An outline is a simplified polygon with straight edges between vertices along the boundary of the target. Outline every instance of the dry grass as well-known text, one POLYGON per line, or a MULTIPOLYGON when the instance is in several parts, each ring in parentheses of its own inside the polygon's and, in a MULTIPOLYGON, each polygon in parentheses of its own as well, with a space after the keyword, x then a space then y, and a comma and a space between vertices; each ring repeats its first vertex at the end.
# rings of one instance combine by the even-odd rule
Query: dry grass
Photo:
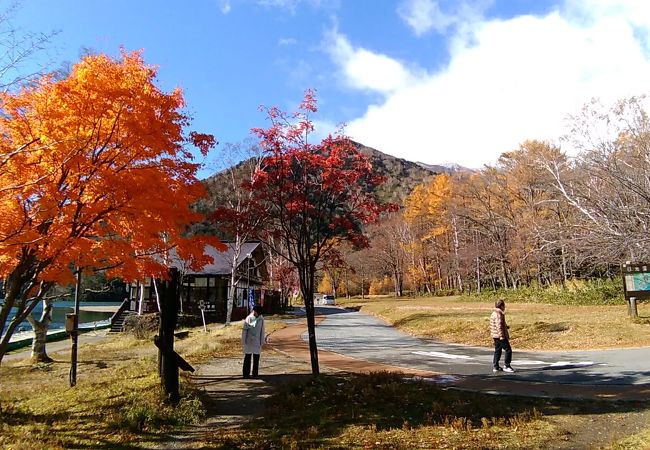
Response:
MULTIPOLYGON (((633 319, 629 317, 625 306, 565 306, 523 303, 507 303, 506 314, 513 346, 522 350, 556 350, 593 349, 650 346, 650 305, 646 303, 639 304, 639 319, 633 319)), ((380 317, 402 330, 417 336, 476 346, 491 346, 489 335, 489 316, 493 308, 493 303, 462 300, 457 297, 434 297, 411 299, 385 298, 340 300, 342 306, 361 306, 363 311, 380 317)))
MULTIPOLYGON (((389 448, 394 449, 433 448, 481 449, 486 448, 531 449, 552 448, 567 435, 566 428, 553 419, 561 417, 564 424, 586 423, 580 416, 585 413, 614 412, 624 414, 642 405, 627 410, 612 404, 553 403, 546 400, 519 399, 445 390, 393 374, 302 376, 298 382, 284 386, 270 400, 264 416, 241 428, 219 428, 204 440, 181 444, 190 448, 235 448, 246 449, 281 448, 389 448)), ((176 427, 202 420, 206 412, 203 396, 183 377, 180 384, 185 399, 175 409, 162 402, 156 370, 156 350, 150 339, 140 340, 121 334, 97 344, 81 346, 77 387, 68 388, 68 360, 61 355, 51 354, 58 362, 34 367, 24 363, 4 363, 0 368, 0 448, 22 449, 45 448, 52 449, 75 448, 107 449, 112 448, 166 448, 176 427)), ((211 358, 240 355, 240 327, 236 325, 228 328, 190 329, 188 338, 176 341, 176 350, 195 366, 211 358)), ((409 303, 404 311, 429 312, 425 304, 409 303)), ((283 327, 284 323, 268 319, 268 332, 283 327)), ((588 422, 587 439, 594 423, 588 422)), ((644 442, 640 435, 635 442, 644 442)))
POLYGON ((607 446, 607 450, 639 450, 650 449, 650 428, 632 436, 626 438, 608 447, 607 446))
MULTIPOLYGON (((0 367, 0 448, 23 449, 46 448, 125 448, 138 443, 139 448, 155 445, 168 439, 167 433, 176 427, 202 420, 206 413, 201 396, 182 374, 181 379, 182 402, 175 408, 164 404, 160 391, 160 383, 157 373, 157 351, 151 339, 139 339, 126 335, 110 337, 97 344, 80 347, 77 386, 73 388, 68 387, 69 359, 63 355, 50 354, 56 361, 52 364, 32 366, 25 362, 5 362, 0 367)), ((241 327, 234 325, 227 328, 213 326, 205 333, 202 327, 191 329, 186 339, 176 341, 175 350, 195 366, 207 358, 236 355, 241 352, 240 337, 241 327)), ((281 323, 270 320, 266 324, 269 331, 285 326, 281 323)))
POLYGON ((320 448, 331 449, 354 448, 384 448, 388 449, 439 448, 474 449, 491 448, 498 441, 503 449, 544 449, 557 431, 553 425, 543 419, 536 406, 543 406, 544 402, 443 390, 436 386, 404 378, 402 374, 382 373, 364 375, 323 375, 281 388, 269 401, 267 413, 242 429, 228 429, 216 430, 205 444, 209 448, 255 449, 272 448, 320 448))

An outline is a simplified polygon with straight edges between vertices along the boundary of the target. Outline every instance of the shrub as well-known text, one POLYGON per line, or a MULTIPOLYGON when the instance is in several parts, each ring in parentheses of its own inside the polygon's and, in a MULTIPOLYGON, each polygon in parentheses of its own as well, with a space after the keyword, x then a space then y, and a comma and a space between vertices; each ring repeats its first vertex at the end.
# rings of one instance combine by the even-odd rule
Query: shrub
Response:
POLYGON ((480 294, 473 293, 464 295, 467 298, 481 298, 481 300, 502 298, 508 302, 542 303, 564 305, 612 305, 625 304, 621 280, 602 279, 586 280, 579 280, 575 279, 567 281, 564 285, 558 284, 543 287, 538 285, 525 286, 515 289, 482 290, 480 294))
POLYGON ((154 334, 158 332, 159 324, 158 313, 151 313, 149 314, 135 315, 135 314, 127 316, 124 322, 123 331, 132 334, 139 339, 149 339, 154 334))
POLYGON ((140 432, 144 430, 153 430, 168 426, 173 426, 186 425, 200 422, 206 417, 207 411, 201 400, 190 394, 187 398, 182 398, 176 406, 168 405, 163 402, 162 397, 157 401, 147 401, 141 398, 137 398, 133 397, 123 409, 118 417, 112 424, 115 429, 127 429, 134 432, 140 432))

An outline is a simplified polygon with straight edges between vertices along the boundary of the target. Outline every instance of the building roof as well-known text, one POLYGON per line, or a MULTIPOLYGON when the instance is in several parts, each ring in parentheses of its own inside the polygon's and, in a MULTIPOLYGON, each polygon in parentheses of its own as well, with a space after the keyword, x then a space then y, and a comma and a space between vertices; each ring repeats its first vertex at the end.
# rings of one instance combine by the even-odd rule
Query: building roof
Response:
MULTIPOLYGON (((187 268, 185 262, 180 260, 174 252, 170 255, 173 262, 172 266, 176 267, 187 275, 227 275, 231 273, 231 268, 234 251, 234 244, 226 242, 227 250, 222 252, 210 245, 206 245, 205 253, 213 258, 213 263, 205 265, 201 270, 191 270, 187 268)), ((240 254, 237 260, 237 267, 243 262, 249 256, 262 249, 260 243, 256 242, 247 242, 242 244, 240 254)))

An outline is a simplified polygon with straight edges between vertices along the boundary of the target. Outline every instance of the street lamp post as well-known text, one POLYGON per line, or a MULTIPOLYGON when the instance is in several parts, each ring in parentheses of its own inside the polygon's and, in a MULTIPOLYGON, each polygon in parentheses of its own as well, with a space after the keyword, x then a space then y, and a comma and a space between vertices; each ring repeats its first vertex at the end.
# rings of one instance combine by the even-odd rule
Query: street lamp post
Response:
POLYGON ((250 267, 251 255, 249 252, 247 255, 247 291, 248 297, 247 301, 248 305, 248 309, 249 313, 252 308, 251 304, 251 300, 252 294, 251 296, 250 275, 250 267))

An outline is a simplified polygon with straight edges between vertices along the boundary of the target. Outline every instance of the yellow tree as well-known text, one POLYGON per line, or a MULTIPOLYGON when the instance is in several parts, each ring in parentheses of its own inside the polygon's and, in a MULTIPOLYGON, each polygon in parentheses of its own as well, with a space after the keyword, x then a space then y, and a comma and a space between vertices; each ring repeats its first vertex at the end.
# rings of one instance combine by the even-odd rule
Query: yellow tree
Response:
MULTIPOLYGON (((107 269, 107 275, 132 280, 147 276, 165 277, 167 273, 164 256, 172 247, 183 258, 198 266, 207 262, 203 250, 207 238, 185 236, 187 225, 202 218, 189 206, 205 193, 195 175, 198 167, 186 146, 195 144, 205 153, 214 143, 213 136, 184 132, 191 119, 183 112, 184 100, 179 88, 167 94, 156 86, 156 69, 145 65, 140 53, 124 53, 117 59, 102 55, 84 57, 65 79, 57 80, 50 75, 15 93, 0 95, 0 204, 4 213, 0 216, 0 276, 5 282, 5 300, 0 311, 0 327, 4 332, 0 345, 0 361, 5 353, 9 339, 19 323, 29 317, 39 301, 47 299, 53 284, 69 283, 73 280, 72 269, 81 268, 85 271, 107 269), (9 319, 12 307, 16 315, 9 319)), ((49 323, 50 302, 46 302, 41 320, 31 319, 40 342, 49 323)), ((38 359, 47 359, 44 346, 33 355, 38 359)))
MULTIPOLYGON (((440 278, 442 273, 441 262, 447 259, 446 254, 450 249, 446 242, 458 242, 455 240, 441 239, 450 233, 456 233, 455 220, 449 209, 449 203, 451 198, 452 186, 451 178, 446 173, 437 176, 426 184, 417 186, 405 200, 404 218, 410 228, 412 240, 407 250, 411 257, 411 266, 409 271, 412 275, 416 284, 422 284, 427 291, 431 292, 435 278, 440 278)), ((452 245, 451 250, 459 248, 452 245)), ((458 237, 457 233, 453 236, 458 237)))
POLYGON ((566 202, 554 188, 552 175, 547 171, 539 169, 547 164, 561 163, 567 159, 557 147, 544 141, 524 141, 517 150, 502 154, 498 161, 499 178, 503 191, 508 193, 508 210, 510 214, 507 218, 511 236, 508 253, 510 263, 520 282, 529 283, 534 277, 540 282, 553 281, 555 272, 560 275, 560 281, 565 282, 568 274, 567 263, 567 243, 571 241, 567 235, 568 225, 566 219, 570 211, 566 202))

